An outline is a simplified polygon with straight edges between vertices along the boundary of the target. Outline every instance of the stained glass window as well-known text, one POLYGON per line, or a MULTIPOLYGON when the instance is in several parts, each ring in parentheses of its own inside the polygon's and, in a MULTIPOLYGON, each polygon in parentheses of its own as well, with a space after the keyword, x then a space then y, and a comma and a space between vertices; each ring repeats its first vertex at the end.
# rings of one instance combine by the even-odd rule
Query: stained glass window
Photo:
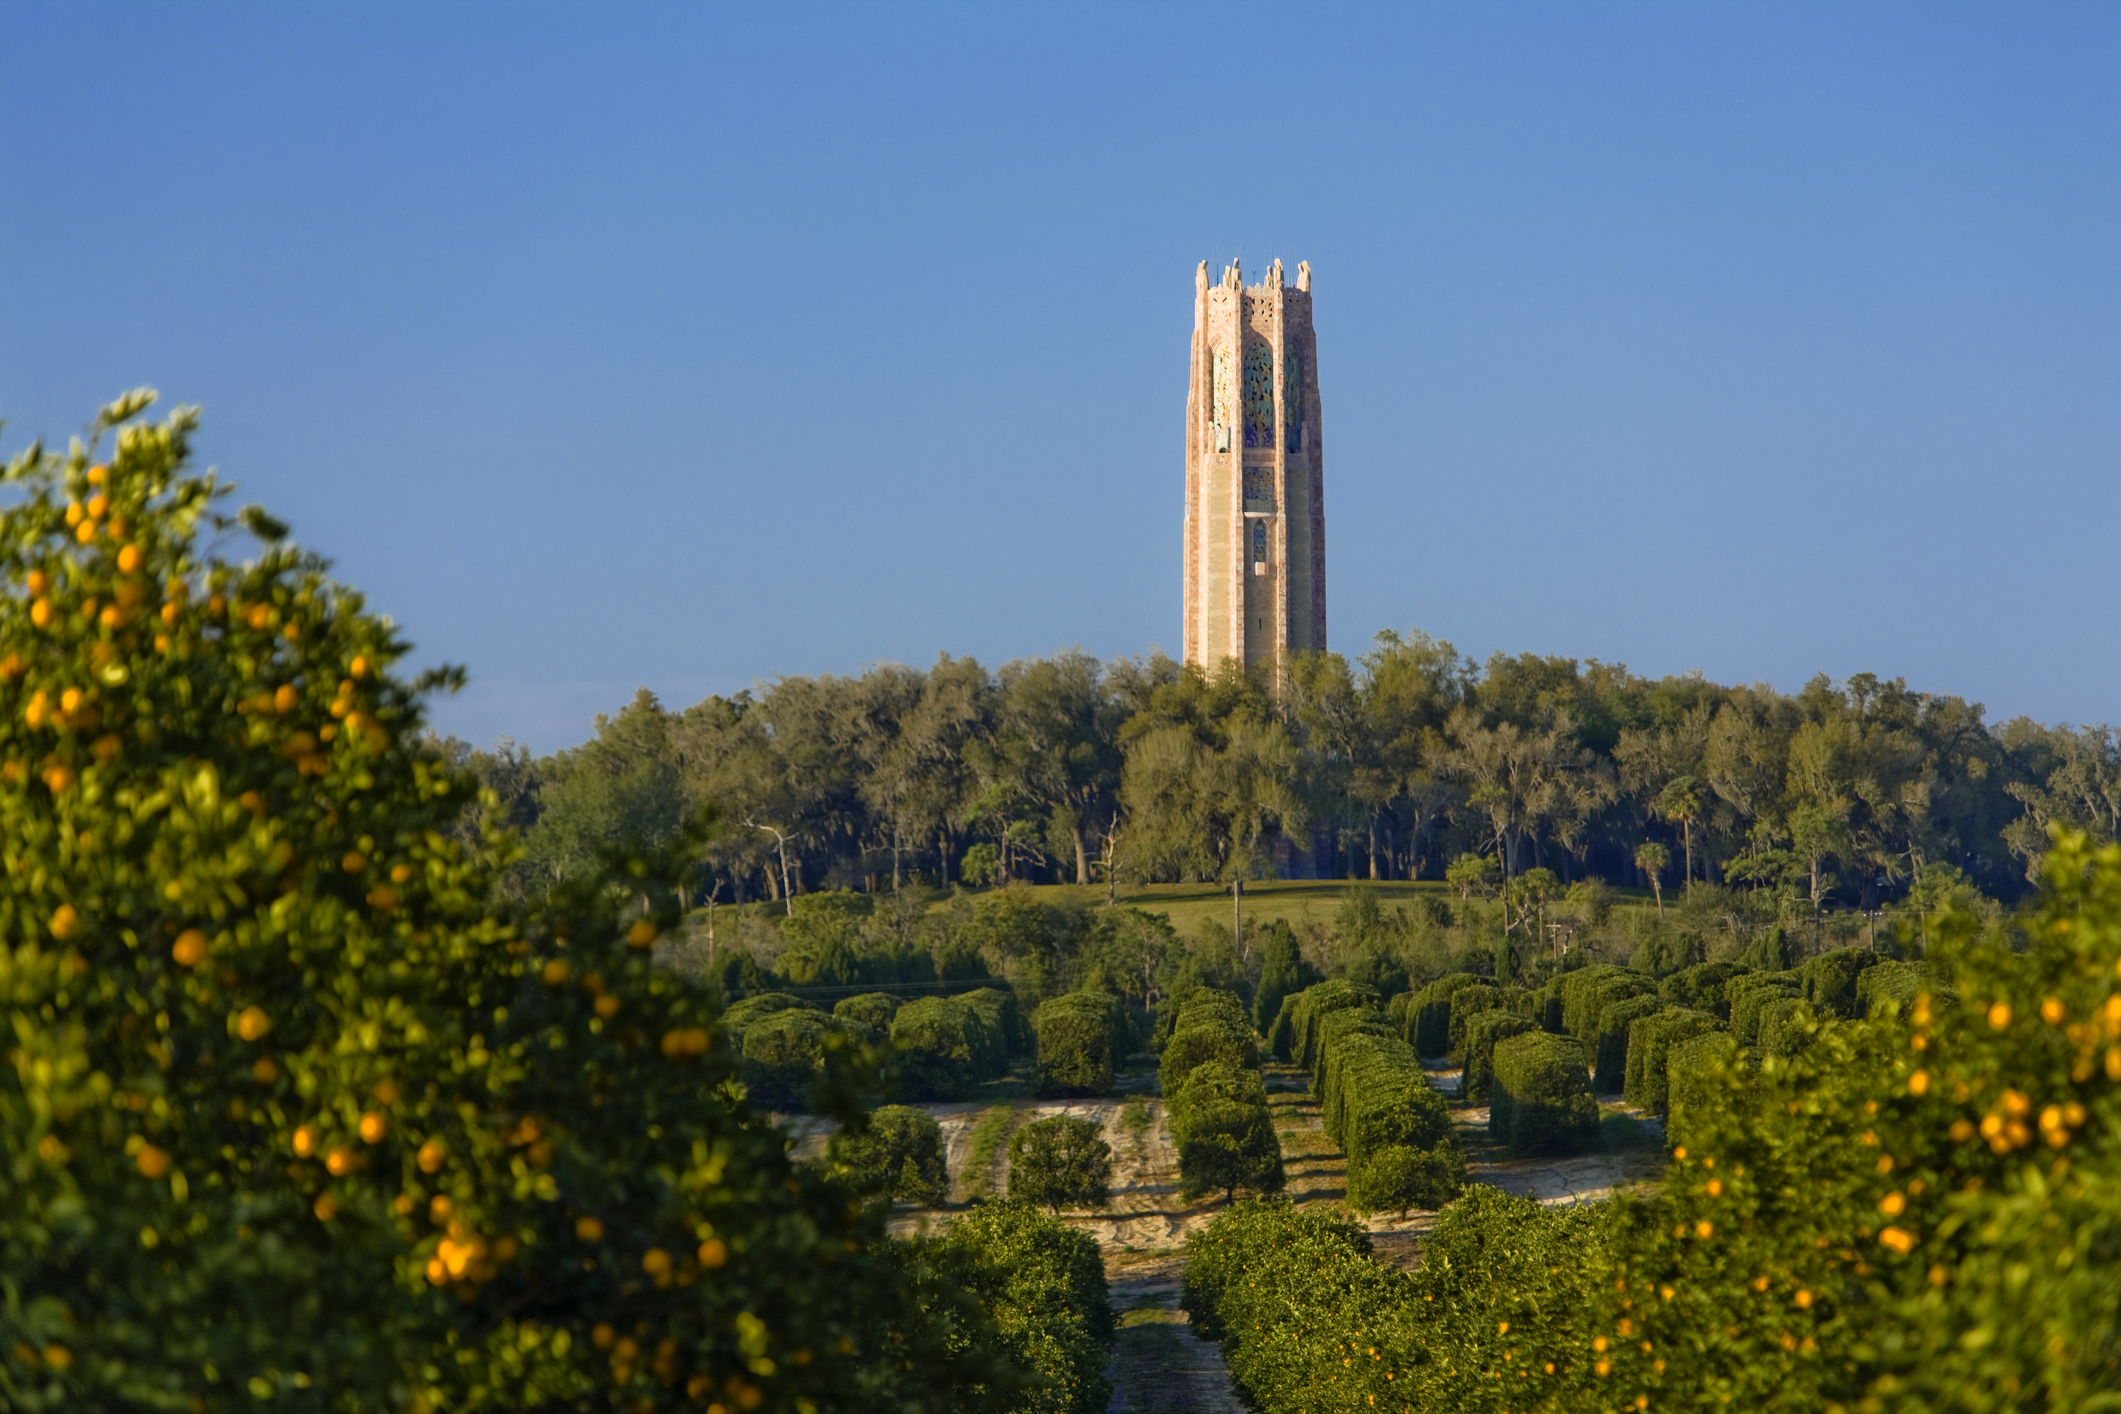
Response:
POLYGON ((1258 564, 1264 564, 1267 557, 1267 533, 1264 521, 1255 520, 1252 525, 1252 560, 1258 564))
POLYGON ((1273 468, 1266 466, 1246 466, 1242 472, 1244 510, 1272 511, 1275 507, 1273 468))

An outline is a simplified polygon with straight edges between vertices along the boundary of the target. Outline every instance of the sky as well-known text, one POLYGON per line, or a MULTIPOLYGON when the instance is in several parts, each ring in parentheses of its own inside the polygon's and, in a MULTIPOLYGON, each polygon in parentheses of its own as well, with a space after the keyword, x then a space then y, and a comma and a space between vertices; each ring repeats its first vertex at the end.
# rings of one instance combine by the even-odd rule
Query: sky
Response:
POLYGON ((1471 654, 1535 651, 1785 688, 1866 671, 2054 723, 2121 720, 2116 574, 2121 502, 2121 6, 2016 4, 1000 5, 0 4, 0 454, 73 433, 118 391, 145 384, 204 411, 198 452, 398 621, 424 663, 463 663, 471 686, 431 706, 434 726, 477 743, 572 746, 644 684, 674 708, 774 678, 968 654, 990 664, 1076 645, 1103 657, 1179 649, 1184 411, 1195 263, 1313 266, 1334 649, 1358 654, 1378 630, 1420 628, 1471 654))

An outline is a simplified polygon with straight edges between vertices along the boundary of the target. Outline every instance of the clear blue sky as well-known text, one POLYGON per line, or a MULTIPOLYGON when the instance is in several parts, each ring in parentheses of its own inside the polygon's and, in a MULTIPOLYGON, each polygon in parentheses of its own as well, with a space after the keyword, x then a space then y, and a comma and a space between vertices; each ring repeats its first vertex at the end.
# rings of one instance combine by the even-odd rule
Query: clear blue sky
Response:
POLYGON ((1177 647, 1184 390, 1194 262, 1310 260, 1317 278, 1334 647, 1359 651, 1379 628, 1419 626, 1473 652, 1539 650, 1794 689, 1814 673, 1874 672, 2052 721, 2121 718, 2121 80, 2121 7, 2009 5, 1030 6, 36 5, 0 4, 7 87, 0 140, 0 451, 76 429, 99 401, 141 382, 205 409, 204 457, 287 520, 436 659, 468 664, 473 687, 434 711, 444 730, 558 748, 644 683, 678 706, 767 677, 969 653, 991 663, 1076 643, 1103 656, 1177 647))

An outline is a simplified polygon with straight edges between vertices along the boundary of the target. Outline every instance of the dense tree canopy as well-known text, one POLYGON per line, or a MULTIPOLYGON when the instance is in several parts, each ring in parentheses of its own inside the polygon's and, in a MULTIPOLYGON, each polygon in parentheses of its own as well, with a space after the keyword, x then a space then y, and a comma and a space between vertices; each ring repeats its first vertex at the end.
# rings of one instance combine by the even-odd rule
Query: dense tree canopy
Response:
POLYGON ((1986 722, 1980 705, 1861 673, 1838 685, 1820 676, 1793 694, 1684 676, 1652 680, 1595 660, 1499 654, 1480 667, 1420 632, 1380 634, 1368 654, 1298 657, 1278 687, 1258 671, 1185 669, 1160 655, 1102 663, 1076 651, 989 668, 947 655, 926 671, 885 664, 856 677, 791 677, 675 711, 643 690, 580 747, 535 759, 505 741, 492 751, 435 743, 496 792, 490 815, 530 828, 518 890, 565 878, 612 839, 664 839, 703 804, 717 804, 727 825, 703 852, 690 885, 695 901, 781 900, 826 888, 882 889, 903 881, 1046 882, 1232 880, 1278 874, 1438 879, 1462 855, 1488 858, 1504 879, 1545 867, 1565 885, 1587 876, 1681 891, 1705 882, 1776 892, 1809 908, 1903 897, 1941 864, 1998 898, 2021 894, 2054 824, 2111 840, 2121 820, 2121 749, 2111 728, 1986 722))

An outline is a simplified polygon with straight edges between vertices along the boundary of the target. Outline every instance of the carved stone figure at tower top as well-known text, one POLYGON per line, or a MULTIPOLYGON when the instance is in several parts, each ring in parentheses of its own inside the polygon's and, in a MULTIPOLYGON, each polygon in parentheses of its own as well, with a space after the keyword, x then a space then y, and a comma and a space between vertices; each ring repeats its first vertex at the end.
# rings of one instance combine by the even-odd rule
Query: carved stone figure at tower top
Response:
POLYGON ((1309 264, 1299 263, 1294 288, 1287 287, 1282 262, 1275 260, 1258 286, 1247 286, 1235 261, 1211 287, 1205 261, 1196 268, 1196 305, 1188 404, 1185 531, 1183 654, 1186 662, 1211 667, 1225 658, 1267 667, 1279 678, 1288 654, 1326 648, 1325 547, 1321 424, 1309 264))

